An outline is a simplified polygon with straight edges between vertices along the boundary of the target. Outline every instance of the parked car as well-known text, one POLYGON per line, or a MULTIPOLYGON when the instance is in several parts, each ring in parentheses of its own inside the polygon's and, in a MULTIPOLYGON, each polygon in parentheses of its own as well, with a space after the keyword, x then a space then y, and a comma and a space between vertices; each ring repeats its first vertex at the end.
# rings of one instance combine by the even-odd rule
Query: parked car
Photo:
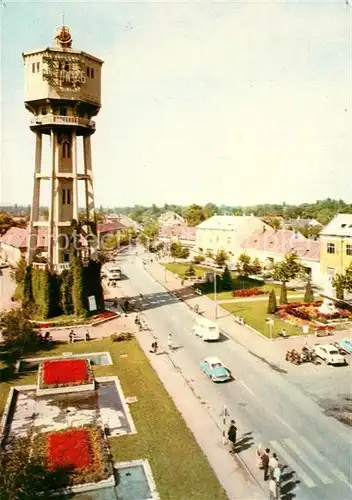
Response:
POLYGON ((203 372, 209 377, 211 378, 213 382, 223 382, 231 380, 231 374, 229 370, 225 367, 219 358, 215 357, 207 357, 201 362, 200 367, 203 372))
POLYGON ((317 356, 326 362, 326 364, 338 365, 339 364, 346 364, 345 358, 340 354, 338 350, 334 345, 330 344, 317 344, 312 347, 317 356))
POLYGON ((341 350, 348 353, 348 354, 352 354, 352 343, 351 339, 347 338, 343 338, 336 342, 336 347, 337 347, 341 350))

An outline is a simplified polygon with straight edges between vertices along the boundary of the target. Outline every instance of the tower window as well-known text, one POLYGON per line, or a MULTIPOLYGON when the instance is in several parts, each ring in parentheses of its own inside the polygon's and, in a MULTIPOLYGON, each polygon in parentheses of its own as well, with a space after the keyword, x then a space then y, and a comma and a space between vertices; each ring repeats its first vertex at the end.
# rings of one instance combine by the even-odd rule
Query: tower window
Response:
POLYGON ((61 107, 60 110, 60 115, 62 116, 66 116, 67 114, 67 108, 65 107, 61 107))
POLYGON ((40 70, 40 62, 37 62, 36 67, 38 73, 40 70))
POLYGON ((64 205, 66 202, 66 189, 62 189, 62 204, 64 205))
POLYGON ((32 73, 35 73, 35 63, 32 63, 32 73))
POLYGON ((71 201, 71 190, 69 189, 67 189, 67 204, 70 205, 71 201))
POLYGON ((88 67, 86 67, 86 73, 89 78, 90 75, 90 68, 88 67))
POLYGON ((42 107, 41 114, 43 115, 47 115, 47 109, 45 106, 43 109, 42 107))
POLYGON ((65 66, 64 67, 65 71, 69 71, 70 70, 68 62, 65 62, 65 66))
POLYGON ((95 69, 91 68, 90 73, 91 78, 93 79, 95 74, 94 70, 95 69))

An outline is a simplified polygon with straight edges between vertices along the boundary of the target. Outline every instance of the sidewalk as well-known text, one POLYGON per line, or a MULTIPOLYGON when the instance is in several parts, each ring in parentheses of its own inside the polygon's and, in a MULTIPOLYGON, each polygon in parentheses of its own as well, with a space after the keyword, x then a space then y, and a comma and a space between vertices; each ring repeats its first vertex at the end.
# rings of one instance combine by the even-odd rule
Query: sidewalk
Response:
MULTIPOLYGON (((182 299, 192 310, 197 303, 203 316, 212 321, 216 321, 222 331, 234 340, 242 345, 255 355, 263 359, 268 363, 286 371, 290 367, 285 360, 285 354, 288 349, 296 349, 300 350, 304 341, 304 337, 290 337, 286 339, 276 338, 271 340, 257 333, 247 325, 239 325, 234 321, 233 316, 218 303, 218 318, 215 320, 215 302, 207 297, 191 292, 191 286, 188 282, 181 286, 181 280, 168 271, 159 263, 154 262, 145 268, 153 278, 171 292, 178 296, 182 296, 182 299)), ((340 331, 328 337, 329 341, 335 341, 342 337, 346 336, 346 332, 340 331)), ((308 343, 313 344, 320 341, 312 335, 308 336, 308 343)))
POLYGON ((264 500, 267 496, 239 458, 231 455, 228 446, 223 445, 220 429, 205 407, 192 391, 191 387, 173 363, 169 355, 165 351, 157 355, 149 353, 150 346, 154 338, 151 333, 137 332, 135 335, 140 345, 155 371, 183 417, 209 462, 220 483, 224 488, 230 500, 264 500))

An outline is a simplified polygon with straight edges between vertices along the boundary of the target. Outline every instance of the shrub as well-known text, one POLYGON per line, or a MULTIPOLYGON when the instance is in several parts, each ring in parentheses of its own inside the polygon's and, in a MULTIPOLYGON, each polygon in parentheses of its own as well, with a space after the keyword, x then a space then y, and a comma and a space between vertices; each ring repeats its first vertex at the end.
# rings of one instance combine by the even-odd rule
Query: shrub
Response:
POLYGON ((205 260, 205 257, 201 255, 197 255, 193 257, 193 263, 198 264, 199 264, 205 260))
POLYGON ((277 304, 275 290, 273 289, 270 291, 269 298, 267 312, 270 314, 275 314, 277 310, 277 304))
POLYGON ((119 333, 115 333, 111 335, 111 339, 113 342, 117 342, 121 341, 130 340, 133 338, 133 334, 129 332, 121 332, 119 333))
POLYGON ((188 277, 193 277, 197 274, 196 273, 192 265, 191 265, 186 269, 185 274, 185 276, 188 277))
POLYGON ((305 290, 304 301, 306 303, 310 303, 314 302, 314 295, 312 287, 312 284, 310 280, 308 280, 305 290))
POLYGON ((232 290, 233 287, 232 282, 232 277, 227 265, 226 264, 224 271, 222 275, 221 282, 221 289, 224 291, 228 291, 232 290))

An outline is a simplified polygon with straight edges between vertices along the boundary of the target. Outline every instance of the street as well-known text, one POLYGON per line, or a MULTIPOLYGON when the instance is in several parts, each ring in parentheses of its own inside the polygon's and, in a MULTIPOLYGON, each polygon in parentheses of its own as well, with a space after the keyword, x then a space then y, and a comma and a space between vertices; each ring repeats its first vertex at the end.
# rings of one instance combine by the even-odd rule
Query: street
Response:
POLYGON ((177 300, 149 275, 144 268, 141 256, 134 253, 120 256, 121 266, 128 279, 122 280, 119 285, 126 295, 137 298, 142 293, 141 305, 142 314, 151 328, 162 350, 167 350, 167 336, 172 333, 174 349, 170 356, 175 366, 183 375, 196 394, 216 420, 221 421, 221 413, 225 404, 238 428, 238 451, 241 458, 259 482, 263 483, 263 473, 256 468, 255 453, 257 445, 261 443, 277 453, 280 460, 287 466, 284 470, 282 500, 325 499, 347 500, 352 494, 350 458, 351 429, 333 418, 326 416, 321 408, 296 384, 292 383, 287 374, 277 371, 253 355, 243 346, 225 337, 214 343, 206 343, 191 334, 196 315, 182 302, 177 300), (203 358, 212 355, 218 356, 231 372, 235 380, 225 384, 215 385, 201 372, 199 366, 203 358))

